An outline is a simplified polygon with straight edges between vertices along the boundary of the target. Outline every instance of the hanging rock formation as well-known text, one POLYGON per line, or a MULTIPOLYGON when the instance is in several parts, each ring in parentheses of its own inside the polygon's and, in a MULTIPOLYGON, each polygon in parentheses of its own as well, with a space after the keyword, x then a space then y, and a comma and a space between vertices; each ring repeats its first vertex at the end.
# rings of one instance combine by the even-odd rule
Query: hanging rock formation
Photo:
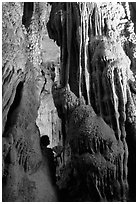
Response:
MULTIPOLYGON (((105 192, 109 192, 108 184, 102 185, 102 173, 98 173, 94 176, 96 182, 94 186, 99 196, 98 200, 104 200, 111 201, 116 200, 120 201, 135 200, 135 170, 132 171, 130 166, 133 165, 132 169, 135 169, 135 129, 136 125, 135 120, 135 97, 136 91, 135 86, 136 54, 136 39, 134 31, 134 16, 131 18, 130 8, 132 5, 128 3, 53 3, 48 26, 49 36, 55 40, 61 49, 61 75, 60 88, 53 88, 53 96, 59 115, 64 122, 64 126, 65 132, 63 136, 65 147, 63 159, 65 166, 61 167, 61 177, 59 183, 63 192, 68 190, 71 184, 71 179, 74 179, 73 170, 77 175, 76 170, 77 161, 74 162, 74 157, 81 161, 80 154, 85 154, 82 156, 83 166, 87 165, 87 156, 89 159, 89 166, 91 166, 90 176, 92 174, 94 164, 95 166, 94 158, 97 162, 97 168, 103 166, 97 161, 102 161, 103 155, 100 155, 98 159, 96 154, 93 154, 93 142, 89 138, 95 138, 96 133, 99 139, 95 141, 100 147, 104 139, 108 144, 108 134, 105 130, 111 128, 114 133, 109 133, 111 139, 115 149, 119 146, 118 154, 114 156, 118 162, 114 163, 114 159, 111 159, 118 176, 113 178, 119 181, 115 188, 114 196, 107 196, 105 192), (93 132, 99 123, 95 121, 95 117, 84 115, 84 120, 79 113, 83 110, 83 106, 78 101, 84 97, 85 103, 93 108, 99 120, 103 119, 105 121, 100 125, 104 128, 98 127, 95 133, 93 132), (105 131, 105 135, 101 136, 99 132, 100 128, 105 131), (130 133, 129 128, 134 129, 130 140, 130 133), (72 138, 71 144, 67 142, 67 137, 72 138), (93 130, 88 129, 89 120, 92 128, 93 130), (74 111, 78 109, 78 114, 76 117, 74 111), (100 187, 97 188, 97 182, 99 182, 100 187), (105 186, 105 191, 100 189, 105 186), (73 132, 70 123, 74 127, 73 132), (110 128, 106 128, 106 123, 110 128), (67 184, 62 186, 63 182, 67 184), (66 172, 68 177, 65 178, 66 172), (133 176, 130 172, 134 172, 133 176), (75 122, 72 124, 72 119, 75 122), (132 145, 134 149, 132 152, 132 145), (102 195, 103 191, 105 196, 102 195), (73 156, 75 150, 75 156, 73 156), (79 151, 79 146, 81 150, 79 151)), ((94 197, 91 198, 87 197, 83 198, 83 193, 79 201, 94 201, 94 197)), ((105 160, 105 168, 110 171, 110 164, 105 160)), ((69 199, 77 199, 77 191, 75 196, 71 194, 69 199)), ((88 171, 84 177, 87 177, 88 171)), ((112 190, 114 185, 112 182, 112 190)), ((85 182, 85 184, 90 181, 85 182)), ((79 161, 78 168, 79 170, 79 161)))
POLYGON ((29 2, 22 3, 14 2, 4 2, 2 6, 2 96, 2 117, 3 121, 2 132, 2 162, 3 202, 32 202, 63 201, 136 201, 136 195, 136 137, 136 85, 135 81, 136 67, 136 8, 135 3, 121 2, 117 3, 71 2, 64 3, 60 2, 45 3, 29 2), (52 161, 48 161, 49 155, 41 150, 40 143, 40 137, 44 134, 48 134, 50 142, 50 153, 55 155, 56 169, 56 187, 52 177, 51 167, 52 161), (58 51, 50 45, 49 37, 55 41, 60 50, 60 61, 58 51))

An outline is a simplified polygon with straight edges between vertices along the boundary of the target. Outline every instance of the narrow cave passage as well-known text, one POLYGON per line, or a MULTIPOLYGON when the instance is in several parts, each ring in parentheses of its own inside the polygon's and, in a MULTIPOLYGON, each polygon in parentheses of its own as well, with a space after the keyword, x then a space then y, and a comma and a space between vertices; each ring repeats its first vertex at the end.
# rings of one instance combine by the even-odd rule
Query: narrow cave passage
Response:
POLYGON ((125 30, 129 31, 133 25, 124 15, 126 7, 121 3, 110 4, 101 2, 100 3, 88 2, 75 3, 57 2, 18 2, 14 4, 7 3, 4 6, 3 24, 6 34, 3 40, 4 54, 3 60, 5 72, 8 73, 12 66, 19 83, 15 79, 13 73, 4 78, 3 89, 5 90, 3 111, 4 125, 3 146, 6 142, 8 149, 8 153, 3 156, 3 169, 4 174, 3 185, 3 201, 15 202, 17 201, 24 202, 56 202, 99 202, 136 201, 135 186, 136 175, 135 158, 135 144, 133 126, 135 103, 132 105, 134 92, 130 91, 128 107, 125 110, 126 94, 126 89, 130 87, 127 83, 127 76, 123 78, 124 70, 127 70, 126 76, 130 73, 127 57, 125 54, 130 53, 130 60, 135 66, 133 52, 135 45, 130 37, 136 33, 133 32, 125 34, 125 30), (117 39, 123 39, 124 47, 115 44, 117 32, 118 34, 117 39), (11 35, 8 27, 9 23, 13 24, 13 18, 15 22, 11 30, 15 35, 11 35), (18 71, 21 67, 23 78, 18 78, 19 74, 18 71), (125 125, 126 110, 129 123, 125 125), (120 139, 120 131, 122 133, 123 143, 120 139), (18 50, 16 43, 16 38, 19 43, 18 50), (7 13, 9 13, 9 21, 7 22, 7 13), (57 43, 58 51, 53 45, 57 43), (14 11, 18 11, 16 16, 14 11), (19 80, 25 80, 20 83, 19 80), (4 65, 8 62, 8 66, 4 65), (114 133, 116 129, 117 134, 114 133), (12 133, 13 137, 9 134, 12 133))

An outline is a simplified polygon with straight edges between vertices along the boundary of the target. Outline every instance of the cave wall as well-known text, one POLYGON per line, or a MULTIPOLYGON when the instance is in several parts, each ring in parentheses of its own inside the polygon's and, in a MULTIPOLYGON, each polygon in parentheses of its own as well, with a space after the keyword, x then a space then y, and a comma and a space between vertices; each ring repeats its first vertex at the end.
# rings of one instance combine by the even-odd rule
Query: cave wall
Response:
POLYGON ((58 114, 55 106, 54 103, 52 95, 52 91, 53 79, 56 80, 56 77, 58 81, 58 75, 57 74, 57 78, 55 73, 57 68, 58 71, 59 65, 60 64, 55 64, 54 62, 52 63, 51 61, 46 63, 43 66, 44 74, 46 82, 43 88, 43 90, 41 94, 40 102, 40 106, 38 110, 38 115, 36 121, 36 123, 39 128, 41 136, 45 135, 49 135, 48 136, 50 140, 50 144, 49 147, 53 148, 53 147, 58 145, 62 145, 62 137, 61 124, 61 120, 58 116, 58 114), (51 69, 54 69, 54 71, 51 71, 51 69))
POLYGON ((60 67, 60 61, 59 59, 60 55, 60 51, 57 45, 50 39, 49 38, 47 33, 47 29, 45 29, 45 32, 41 35, 41 39, 40 43, 42 60, 41 66, 43 77, 45 78, 45 82, 41 93, 40 100, 40 106, 38 110, 38 115, 36 121, 38 127, 40 131, 40 135, 48 135, 49 139, 50 139, 50 143, 49 147, 53 147, 59 144, 62 144, 62 136, 61 125, 61 121, 59 117, 55 106, 53 101, 52 92, 51 92, 54 81, 59 81, 60 75, 59 77, 60 67))
POLYGON ((2 74, 3 86, 2 93, 3 103, 2 101, 3 109, 3 115, 2 113, 3 120, 3 124, 2 126, 4 131, 5 126, 9 109, 14 99, 16 91, 16 88, 19 82, 24 80, 25 74, 24 75, 25 70, 25 66, 27 58, 25 51, 26 44, 25 43, 25 33, 24 35, 25 30, 23 26, 22 25, 23 5, 19 4, 14 5, 14 4, 9 5, 5 3, 3 3, 2 18, 3 16, 3 27, 2 38, 3 42, 2 47, 2 58, 3 56, 2 64, 3 70, 2 74), (10 16, 10 9, 12 9, 13 15, 10 16), (19 21, 16 20, 19 19, 19 21))
MULTIPOLYGON (((136 45, 135 22, 135 17, 132 15, 133 5, 127 2, 118 2, 113 3, 101 2, 96 3, 90 2, 73 3, 70 2, 66 3, 53 3, 48 24, 48 30, 50 38, 54 39, 61 50, 61 79, 59 89, 56 83, 53 89, 53 95, 56 106, 62 121, 64 121, 64 132, 65 146, 63 164, 65 160, 65 166, 61 166, 61 174, 59 180, 59 185, 64 192, 68 193, 71 184, 71 180, 76 179, 76 174, 75 159, 78 155, 78 160, 83 158, 86 167, 93 165, 93 161, 87 161, 85 155, 91 146, 89 154, 93 156, 93 145, 87 141, 89 137, 93 136, 89 129, 86 122, 81 133, 82 115, 75 116, 74 120, 77 124, 74 127, 74 132, 70 133, 71 128, 70 123, 76 107, 79 106, 81 111, 81 106, 78 100, 84 99, 86 105, 92 106, 97 116, 100 116, 113 131, 118 142, 122 143, 123 147, 123 151, 121 153, 121 146, 119 153, 122 159, 119 161, 121 169, 119 171, 117 162, 115 167, 119 172, 120 178, 118 181, 120 186, 117 194, 121 193, 118 198, 112 197, 106 198, 108 201, 114 199, 122 201, 131 200, 135 200, 135 166, 134 161, 136 157, 134 147, 133 152, 131 147, 136 145, 134 141, 136 136, 135 130, 136 124, 135 99, 136 89, 135 87, 136 83, 135 79, 136 67, 136 45), (75 137, 72 143, 66 140, 71 137, 75 137), (83 149, 83 153, 78 153, 79 145, 83 149), (131 127, 135 131, 130 136, 130 131, 131 127), (86 141, 82 140, 83 134, 86 136, 86 141), (74 95, 79 98, 74 100, 74 95), (77 153, 74 155, 75 147, 77 153), (73 149, 73 142, 76 144, 73 149), (134 170, 132 175, 131 173, 132 168, 134 170), (82 146, 86 144, 86 149, 82 146)), ((67 199, 73 200, 76 192, 70 192, 70 195, 67 199)), ((99 195, 102 190, 95 184, 96 191, 99 195)), ((83 120, 88 122, 86 113, 83 120)), ((79 180, 75 184, 79 189, 79 180)), ((101 144, 97 140, 97 146, 101 144)), ((100 195, 99 202, 103 197, 100 195)), ((85 196, 86 196, 90 193, 87 191, 85 196)), ((86 200, 93 199, 88 197, 86 200)), ((99 183, 98 177, 96 182, 99 183)), ((82 195, 82 201, 83 199, 83 192, 82 195)))
POLYGON ((47 158, 42 154, 40 146, 40 137, 45 134, 49 136, 50 142, 50 147, 54 148, 57 155, 57 166, 56 170, 58 187, 61 193, 61 201, 135 201, 135 130, 136 126, 135 105, 136 42, 135 33, 135 5, 127 2, 121 3, 67 3, 54 2, 50 4, 33 2, 17 3, 2 3, 2 24, 3 28, 2 33, 2 90, 3 146, 3 201, 19 202, 30 201, 57 201, 57 193, 53 184, 47 158), (114 79, 112 74, 106 75, 107 71, 111 66, 120 73, 114 79), (49 37, 55 40, 59 48, 57 52, 56 47, 46 48, 51 45, 49 37), (122 115, 119 122, 119 114, 120 110, 122 115), (121 105, 116 106, 115 100, 121 105), (56 87, 61 84, 59 91, 56 87), (114 88, 110 88, 113 81, 114 88), (124 90, 120 89, 123 83, 124 90), (126 63, 121 63, 122 58, 126 63), (104 80, 99 80, 102 75, 104 80), (120 41, 119 46, 115 43, 120 41), (59 49, 61 55, 59 60, 59 49), (106 79, 110 83, 105 83, 106 79))
POLYGON ((2 113, 3 119, 3 201, 9 201, 13 202, 17 201, 21 202, 36 201, 56 201, 57 197, 55 189, 51 181, 47 160, 43 156, 40 147, 40 132, 36 124, 37 113, 40 103, 40 96, 45 80, 40 68, 41 60, 40 44, 41 34, 44 28, 43 24, 48 16, 44 14, 48 9, 46 3, 7 3, 2 3, 3 17, 3 37, 2 41, 3 45, 3 87, 3 115, 2 113))

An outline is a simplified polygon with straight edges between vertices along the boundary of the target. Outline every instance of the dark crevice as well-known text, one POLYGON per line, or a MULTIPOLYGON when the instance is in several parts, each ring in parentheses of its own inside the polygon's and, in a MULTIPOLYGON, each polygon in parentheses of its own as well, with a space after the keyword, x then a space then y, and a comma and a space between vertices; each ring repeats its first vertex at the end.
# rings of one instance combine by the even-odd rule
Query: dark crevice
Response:
POLYGON ((33 13, 34 7, 34 3, 32 2, 24 2, 24 8, 22 20, 22 24, 26 27, 27 30, 31 22, 31 20, 33 13))
POLYGON ((14 111, 19 105, 21 100, 23 87, 24 82, 19 82, 19 83, 16 89, 16 92, 14 100, 11 106, 10 107, 9 111, 7 115, 7 119, 5 127, 4 135, 5 135, 5 131, 6 133, 11 126, 12 122, 13 122, 12 117, 14 111))
POLYGON ((128 122, 127 121, 125 125, 126 129, 126 134, 127 132, 126 139, 126 143, 127 141, 129 155, 128 156, 128 176, 129 192, 129 200, 132 202, 136 202, 136 140, 135 136, 136 134, 134 126, 133 126, 128 122))

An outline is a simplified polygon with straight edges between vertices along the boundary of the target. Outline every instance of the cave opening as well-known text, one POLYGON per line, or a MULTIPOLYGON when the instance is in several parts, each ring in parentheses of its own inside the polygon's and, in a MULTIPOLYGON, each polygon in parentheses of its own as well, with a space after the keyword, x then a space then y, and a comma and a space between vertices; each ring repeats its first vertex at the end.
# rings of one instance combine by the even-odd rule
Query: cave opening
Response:
POLYGON ((14 120, 14 118, 12 118, 13 113, 18 106, 19 106, 22 96, 23 85, 24 83, 22 80, 17 86, 15 96, 13 102, 10 107, 9 111, 7 115, 7 121, 6 121, 4 134, 5 136, 5 134, 11 126, 14 120))
POLYGON ((24 2, 24 8, 22 20, 22 24, 24 25, 27 30, 31 22, 31 20, 33 13, 34 7, 34 3, 32 2, 24 2))

